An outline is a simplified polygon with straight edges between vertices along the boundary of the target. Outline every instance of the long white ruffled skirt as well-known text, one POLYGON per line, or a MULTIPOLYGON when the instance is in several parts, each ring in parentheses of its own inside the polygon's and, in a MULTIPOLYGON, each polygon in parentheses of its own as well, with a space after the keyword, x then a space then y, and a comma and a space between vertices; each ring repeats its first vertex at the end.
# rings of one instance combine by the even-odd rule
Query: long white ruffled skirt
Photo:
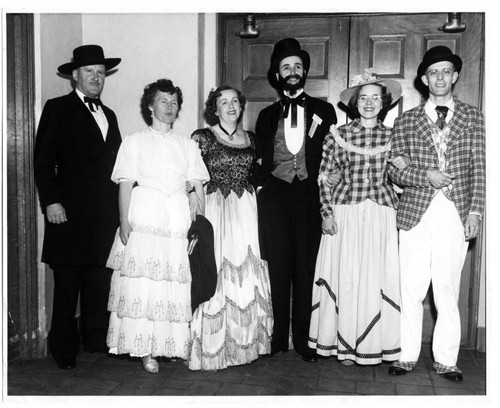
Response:
POLYGON ((258 244, 257 211, 255 195, 245 191, 240 199, 233 191, 226 198, 218 191, 206 197, 206 217, 214 227, 215 254, 218 271, 216 292, 210 300, 200 305, 194 313, 191 325, 192 345, 188 361, 190 370, 217 370, 232 366, 250 363, 260 355, 269 353, 273 322, 270 287, 267 262, 260 259, 260 252, 258 244))
POLYGON ((187 249, 187 232, 191 223, 187 198, 185 192, 181 191, 168 197, 159 191, 149 188, 137 187, 133 189, 129 212, 129 219, 133 228, 126 246, 123 245, 117 232, 107 265, 114 270, 112 277, 108 306, 111 315, 107 338, 107 344, 111 353, 143 357, 147 355, 187 358, 190 337, 189 324, 191 317, 190 295, 191 279, 187 249))

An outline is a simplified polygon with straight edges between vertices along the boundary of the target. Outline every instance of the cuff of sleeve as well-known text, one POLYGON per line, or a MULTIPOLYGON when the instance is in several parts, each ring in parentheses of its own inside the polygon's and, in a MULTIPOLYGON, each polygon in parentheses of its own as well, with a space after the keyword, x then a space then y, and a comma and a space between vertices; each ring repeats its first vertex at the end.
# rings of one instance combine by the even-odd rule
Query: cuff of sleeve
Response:
POLYGON ((478 215, 480 220, 481 222, 483 217, 481 213, 474 211, 470 211, 469 215, 478 215))

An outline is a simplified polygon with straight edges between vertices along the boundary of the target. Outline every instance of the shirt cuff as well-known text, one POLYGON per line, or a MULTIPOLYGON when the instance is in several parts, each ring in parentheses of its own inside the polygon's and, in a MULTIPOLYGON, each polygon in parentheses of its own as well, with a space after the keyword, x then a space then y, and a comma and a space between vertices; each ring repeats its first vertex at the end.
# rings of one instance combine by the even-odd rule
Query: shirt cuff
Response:
POLYGON ((473 211, 470 211, 469 215, 478 215, 480 220, 481 222, 483 217, 481 213, 473 211))

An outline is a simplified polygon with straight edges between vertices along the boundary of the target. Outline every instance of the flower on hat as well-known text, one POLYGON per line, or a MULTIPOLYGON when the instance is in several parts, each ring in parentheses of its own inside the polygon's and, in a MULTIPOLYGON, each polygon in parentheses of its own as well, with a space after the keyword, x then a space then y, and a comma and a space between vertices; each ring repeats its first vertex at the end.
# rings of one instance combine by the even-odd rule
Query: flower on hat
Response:
POLYGON ((368 82, 377 80, 378 78, 376 73, 375 72, 374 68, 366 68, 363 74, 361 74, 354 76, 351 80, 349 84, 349 88, 361 85, 368 82))

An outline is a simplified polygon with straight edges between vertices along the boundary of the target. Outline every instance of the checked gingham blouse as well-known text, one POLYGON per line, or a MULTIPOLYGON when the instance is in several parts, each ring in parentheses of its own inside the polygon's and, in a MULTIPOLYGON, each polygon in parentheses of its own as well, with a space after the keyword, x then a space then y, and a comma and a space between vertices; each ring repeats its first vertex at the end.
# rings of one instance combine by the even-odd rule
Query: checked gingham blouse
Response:
POLYGON ((397 208, 398 199, 393 188, 388 179, 387 173, 388 159, 390 158, 391 136, 391 129, 380 122, 373 128, 363 128, 358 118, 351 122, 338 128, 332 126, 331 131, 326 137, 323 146, 323 152, 318 181, 320 189, 321 214, 324 219, 334 215, 333 204, 355 204, 370 199, 381 205, 397 208), (334 187, 330 189, 323 181, 331 172, 341 172, 341 181, 334 187))

